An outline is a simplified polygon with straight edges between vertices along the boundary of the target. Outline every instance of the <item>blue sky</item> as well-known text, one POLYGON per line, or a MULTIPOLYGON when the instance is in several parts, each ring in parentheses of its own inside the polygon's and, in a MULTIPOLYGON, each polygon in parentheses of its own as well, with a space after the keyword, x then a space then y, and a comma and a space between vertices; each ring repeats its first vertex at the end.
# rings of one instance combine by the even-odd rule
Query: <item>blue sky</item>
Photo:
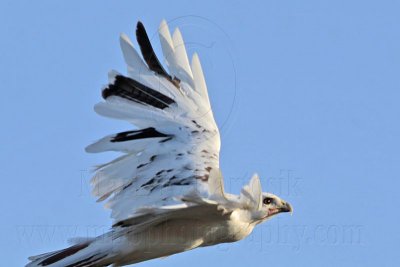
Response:
POLYGON ((264 191, 274 192, 293 204, 294 216, 284 214, 261 226, 247 239, 238 243, 200 249, 163 259, 142 263, 141 266, 197 266, 225 264, 231 266, 394 266, 398 259, 400 237, 398 209, 400 181, 399 73, 400 65, 400 5, 398 1, 339 0, 335 1, 312 0, 306 1, 199 1, 193 4, 186 1, 13 1, 4 0, 0 4, 0 80, 1 88, 0 109, 1 131, 0 174, 2 178, 0 243, 3 266, 23 266, 27 256, 65 247, 67 238, 99 234, 107 230, 111 223, 108 212, 90 196, 88 186, 90 166, 112 159, 113 154, 91 155, 84 152, 84 146, 106 134, 130 129, 128 124, 99 117, 91 109, 100 99, 100 89, 107 81, 107 71, 114 69, 124 72, 125 68, 118 41, 119 32, 126 32, 132 37, 137 20, 143 21, 159 54, 161 49, 154 34, 162 18, 181 28, 190 53, 198 51, 203 64, 216 118, 221 127, 222 139, 221 163, 228 189, 236 193, 255 171, 261 175, 264 191))

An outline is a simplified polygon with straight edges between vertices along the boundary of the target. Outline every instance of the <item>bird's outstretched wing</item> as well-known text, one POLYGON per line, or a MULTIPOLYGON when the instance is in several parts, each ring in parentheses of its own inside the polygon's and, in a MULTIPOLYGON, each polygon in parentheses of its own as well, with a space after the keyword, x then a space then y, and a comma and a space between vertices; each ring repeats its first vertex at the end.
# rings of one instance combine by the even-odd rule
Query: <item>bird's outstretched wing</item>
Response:
POLYGON ((109 83, 101 92, 105 101, 96 105, 95 110, 98 114, 108 117, 125 120, 135 125, 137 129, 106 136, 85 149, 89 152, 118 151, 124 154, 111 162, 98 166, 95 175, 92 179, 93 194, 98 197, 100 202, 107 199, 106 206, 112 209, 112 213, 115 223, 143 218, 154 213, 168 214, 166 207, 180 207, 189 203, 181 200, 183 196, 194 195, 205 197, 223 194, 222 179, 219 170, 220 135, 211 110, 206 85, 198 56, 194 53, 190 65, 180 31, 176 29, 171 37, 167 24, 164 20, 159 27, 159 35, 164 56, 169 73, 162 66, 151 45, 147 34, 141 22, 137 24, 136 35, 143 59, 139 55, 126 35, 121 34, 120 43, 128 69, 127 77, 112 70, 109 75, 109 83))

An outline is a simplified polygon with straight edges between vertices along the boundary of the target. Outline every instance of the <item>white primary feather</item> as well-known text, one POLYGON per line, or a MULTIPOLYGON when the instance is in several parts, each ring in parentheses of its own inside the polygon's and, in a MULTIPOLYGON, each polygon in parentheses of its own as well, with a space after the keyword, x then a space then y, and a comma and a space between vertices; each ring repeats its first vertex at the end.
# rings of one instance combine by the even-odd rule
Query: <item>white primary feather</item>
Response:
POLYGON ((128 72, 131 76, 133 78, 140 79, 140 75, 147 74, 152 74, 135 49, 130 39, 126 34, 122 33, 120 36, 120 46, 123 53, 124 58, 125 62, 126 63, 128 68, 128 72))
POLYGON ((178 64, 176 60, 174 45, 172 39, 169 29, 169 28, 165 20, 162 20, 162 21, 159 27, 159 36, 162 49, 166 64, 172 76, 178 77, 179 75, 179 69, 178 64))
POLYGON ((194 84, 195 90, 200 94, 201 98, 202 99, 205 106, 206 112, 211 111, 210 103, 206 84, 199 57, 198 56, 195 52, 192 58, 192 64, 191 66, 193 74, 194 84))
POLYGON ((189 63, 185 46, 182 35, 179 29, 177 28, 176 28, 173 34, 172 39, 174 47, 175 55, 176 62, 180 71, 178 74, 179 76, 177 77, 180 77, 190 84, 192 84, 193 78, 192 72, 189 63))

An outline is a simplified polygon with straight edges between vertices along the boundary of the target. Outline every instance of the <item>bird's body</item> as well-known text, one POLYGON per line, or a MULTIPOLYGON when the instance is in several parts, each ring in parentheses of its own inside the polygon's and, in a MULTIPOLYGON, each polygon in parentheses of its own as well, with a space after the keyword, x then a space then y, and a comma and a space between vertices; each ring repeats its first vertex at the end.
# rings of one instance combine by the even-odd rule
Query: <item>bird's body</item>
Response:
POLYGON ((113 264, 113 266, 120 266, 137 263, 157 258, 165 257, 200 247, 204 247, 224 243, 236 242, 248 236, 254 228, 257 223, 251 221, 249 212, 247 210, 237 209, 228 215, 221 213, 217 216, 194 216, 190 218, 173 219, 165 221, 150 227, 142 231, 137 231, 135 226, 116 227, 111 231, 94 239, 78 238, 78 243, 67 249, 75 254, 57 261, 53 263, 52 255, 58 255, 61 251, 57 251, 52 253, 46 257, 48 264, 53 267, 74 266, 107 266, 113 264))
POLYGON ((169 73, 163 67, 155 54, 143 25, 139 22, 137 26, 136 35, 144 61, 140 58, 126 34, 121 36, 121 46, 128 69, 127 77, 112 70, 109 75, 109 84, 101 91, 105 101, 95 105, 95 111, 103 116, 128 121, 138 128, 104 137, 86 148, 87 152, 117 151, 124 154, 110 162, 96 167, 96 173, 91 182, 94 195, 101 201, 107 201, 105 206, 111 209, 114 222, 110 232, 95 238, 76 238, 72 246, 66 249, 30 257, 31 262, 26 266, 79 267, 122 266, 171 255, 196 248, 241 240, 250 234, 256 225, 269 219, 278 213, 291 211, 291 206, 277 196, 262 192, 259 176, 254 175, 238 196, 225 193, 223 178, 219 165, 220 135, 214 119, 202 70, 198 56, 194 54, 190 65, 186 53, 184 42, 178 29, 171 36, 164 20, 159 27, 159 35, 169 73))
POLYGON ((242 221, 235 215, 227 219, 222 217, 209 220, 205 219, 179 219, 165 222, 139 233, 128 234, 124 247, 131 249, 119 264, 130 264, 157 258, 164 257, 196 248, 214 245, 222 243, 233 242, 239 241, 249 235, 254 228, 254 224, 242 221))

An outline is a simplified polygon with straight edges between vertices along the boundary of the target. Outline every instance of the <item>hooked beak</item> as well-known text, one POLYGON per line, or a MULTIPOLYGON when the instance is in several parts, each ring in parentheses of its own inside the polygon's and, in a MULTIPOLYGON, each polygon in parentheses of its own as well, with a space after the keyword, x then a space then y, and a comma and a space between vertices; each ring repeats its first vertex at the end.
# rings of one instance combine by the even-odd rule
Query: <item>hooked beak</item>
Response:
POLYGON ((292 207, 288 202, 282 201, 281 207, 279 209, 280 212, 291 212, 292 214, 293 210, 292 207))

